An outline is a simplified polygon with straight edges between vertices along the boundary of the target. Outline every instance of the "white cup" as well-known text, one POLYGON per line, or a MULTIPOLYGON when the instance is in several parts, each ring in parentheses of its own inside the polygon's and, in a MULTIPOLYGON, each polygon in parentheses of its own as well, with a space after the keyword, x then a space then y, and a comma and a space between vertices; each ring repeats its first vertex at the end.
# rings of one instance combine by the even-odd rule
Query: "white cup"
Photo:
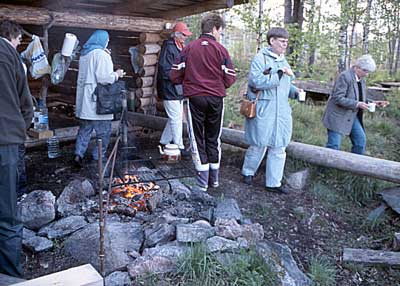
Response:
POLYGON ((375 112, 376 107, 376 103, 370 102, 372 103, 368 103, 368 108, 369 112, 375 112))
POLYGON ((300 91, 298 96, 298 100, 302 102, 306 100, 306 92, 304 91, 300 91))

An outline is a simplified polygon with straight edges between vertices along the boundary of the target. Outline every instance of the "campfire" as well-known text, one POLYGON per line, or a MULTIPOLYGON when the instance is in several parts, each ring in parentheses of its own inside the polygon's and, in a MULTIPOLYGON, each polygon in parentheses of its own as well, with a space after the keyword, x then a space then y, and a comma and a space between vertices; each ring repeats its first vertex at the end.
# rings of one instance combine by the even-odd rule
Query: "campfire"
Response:
POLYGON ((130 216, 135 216, 138 211, 147 211, 152 212, 153 208, 153 204, 151 203, 151 199, 156 192, 161 188, 153 182, 141 182, 137 176, 131 175, 125 175, 121 178, 117 177, 113 179, 110 198, 109 212, 121 213, 130 216))

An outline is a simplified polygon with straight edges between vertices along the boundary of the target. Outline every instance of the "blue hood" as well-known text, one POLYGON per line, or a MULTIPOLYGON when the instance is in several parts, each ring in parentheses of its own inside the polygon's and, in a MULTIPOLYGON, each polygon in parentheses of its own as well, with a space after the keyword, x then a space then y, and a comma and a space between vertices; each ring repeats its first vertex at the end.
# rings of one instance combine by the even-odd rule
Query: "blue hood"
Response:
POLYGON ((83 56, 96 49, 104 49, 106 48, 109 37, 108 32, 104 30, 96 30, 89 38, 85 44, 84 44, 83 48, 80 53, 82 57, 83 56))

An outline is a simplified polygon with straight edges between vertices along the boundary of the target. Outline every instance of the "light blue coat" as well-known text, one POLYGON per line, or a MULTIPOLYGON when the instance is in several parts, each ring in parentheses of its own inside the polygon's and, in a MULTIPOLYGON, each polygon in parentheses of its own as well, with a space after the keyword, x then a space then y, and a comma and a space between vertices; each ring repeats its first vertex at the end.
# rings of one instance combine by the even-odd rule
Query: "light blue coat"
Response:
POLYGON ((286 147, 290 142, 292 131, 292 123, 291 108, 288 101, 289 96, 294 99, 297 95, 297 90, 291 83, 294 78, 284 74, 279 80, 278 71, 285 67, 290 68, 285 58, 275 54, 268 48, 264 48, 253 59, 250 69, 248 81, 248 95, 249 99, 255 99, 257 94, 251 91, 251 87, 261 91, 256 107, 256 117, 252 119, 246 119, 245 124, 245 140, 250 145, 261 147, 286 147), (270 69, 269 75, 264 75, 263 71, 270 69))

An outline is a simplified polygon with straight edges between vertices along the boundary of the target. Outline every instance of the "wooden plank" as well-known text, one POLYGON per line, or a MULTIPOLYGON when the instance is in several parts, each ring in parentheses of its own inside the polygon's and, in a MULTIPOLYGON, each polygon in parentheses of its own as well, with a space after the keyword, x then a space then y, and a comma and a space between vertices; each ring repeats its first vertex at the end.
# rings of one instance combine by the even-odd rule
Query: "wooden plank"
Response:
POLYGON ((103 279, 99 273, 89 264, 84 265, 72 268, 59 272, 44 276, 38 278, 23 282, 12 285, 14 286, 46 286, 63 285, 86 286, 103 286, 103 279))
POLYGON ((27 134, 31 137, 38 139, 45 139, 49 138, 53 136, 53 132, 52 130, 48 130, 40 131, 32 129, 28 129, 30 130, 27 130, 27 134))
MULTIPOLYGON (((400 183, 400 162, 392 161, 335 150, 323 147, 300 143, 292 141, 289 145, 286 150, 289 156, 313 164, 345 171, 360 175, 371 177, 396 183, 400 183)), ((157 130, 163 130, 167 120, 166 118, 159 117, 128 112, 128 118, 136 125, 157 130)), ((223 128, 221 138, 222 142, 247 149, 248 145, 244 139, 244 132, 240 130, 236 130, 227 128, 223 128)))
POLYGON ((381 85, 385 88, 400 88, 400 82, 381 82, 380 85, 381 85))
POLYGON ((81 27, 99 29, 115 30, 141 32, 162 31, 167 20, 159 18, 151 18, 128 16, 118 16, 110 14, 93 13, 78 11, 69 12, 66 10, 63 12, 51 11, 47 9, 34 7, 0 4, 0 18, 15 21, 21 24, 26 24, 43 25, 48 24, 51 20, 51 15, 53 15, 55 20, 55 26, 72 27, 81 27))
POLYGON ((343 255, 343 262, 355 262, 362 263, 370 265, 377 265, 396 266, 400 266, 400 252, 382 251, 378 250, 362 249, 344 248, 343 255))

